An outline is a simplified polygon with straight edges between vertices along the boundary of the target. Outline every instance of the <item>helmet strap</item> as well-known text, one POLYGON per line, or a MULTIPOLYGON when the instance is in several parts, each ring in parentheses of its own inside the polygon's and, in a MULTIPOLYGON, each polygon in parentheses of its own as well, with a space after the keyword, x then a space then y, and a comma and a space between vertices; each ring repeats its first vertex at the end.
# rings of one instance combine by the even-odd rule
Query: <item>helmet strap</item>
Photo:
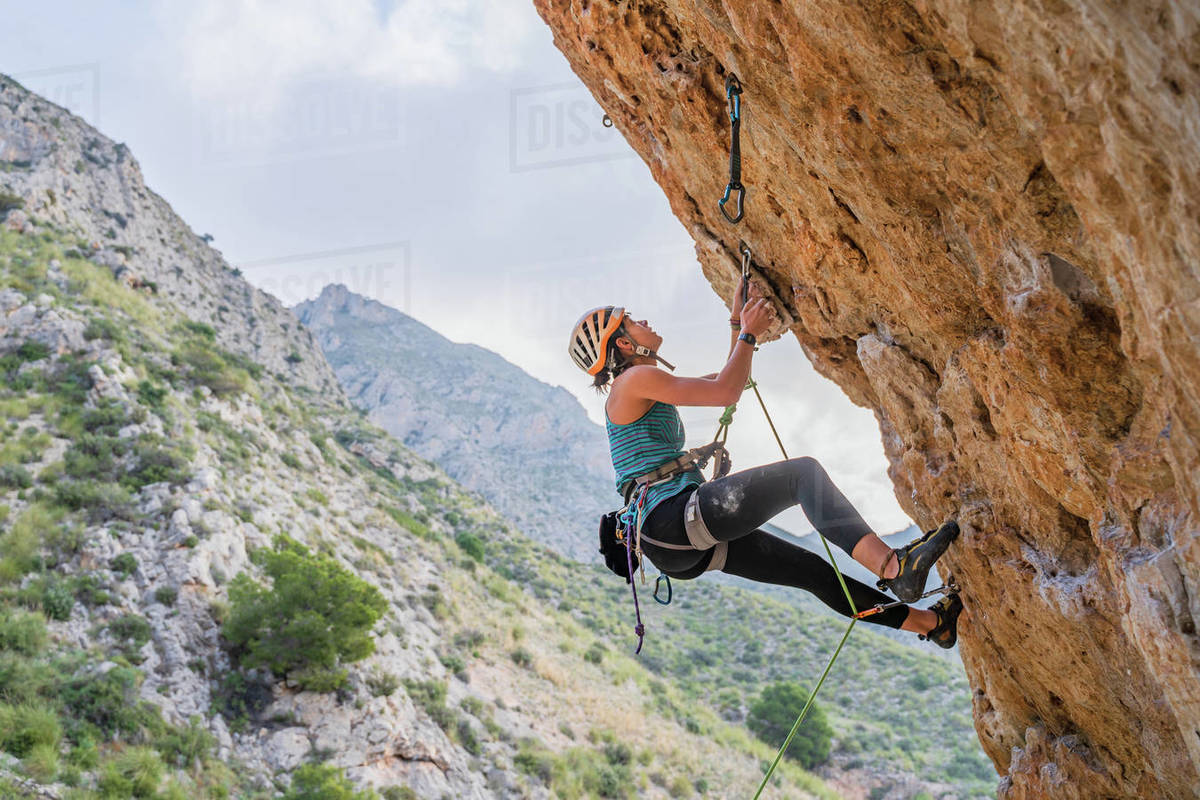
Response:
POLYGON ((663 358, 656 352, 642 345, 636 345, 634 351, 637 356, 646 357, 652 357, 672 371, 676 370, 674 366, 663 358))

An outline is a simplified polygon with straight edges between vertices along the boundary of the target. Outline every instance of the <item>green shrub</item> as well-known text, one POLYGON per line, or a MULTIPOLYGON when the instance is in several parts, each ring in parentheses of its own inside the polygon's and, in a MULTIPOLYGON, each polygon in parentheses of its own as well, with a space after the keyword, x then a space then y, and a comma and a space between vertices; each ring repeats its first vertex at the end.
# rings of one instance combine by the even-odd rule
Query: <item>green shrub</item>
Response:
MULTIPOLYGON (((746 722, 748 728, 770 746, 777 747, 783 742, 808 700, 808 695, 805 689, 793 682, 779 682, 764 688, 759 698, 751 705, 746 722)), ((786 756, 798 762, 807 769, 812 769, 828 760, 833 732, 822 709, 815 702, 789 745, 786 756)))
POLYGON ((172 356, 172 363, 185 367, 192 382, 206 386, 216 395, 223 396, 242 393, 248 388, 250 377, 247 372, 231 363, 230 354, 222 353, 200 341, 189 341, 180 346, 172 356))
POLYGON ((18 195, 8 192, 0 192, 0 215, 11 210, 24 208, 24 199, 18 195))
POLYGON ((51 353, 49 346, 29 339, 14 351, 0 357, 0 372, 7 372, 14 371, 24 363, 37 361, 48 358, 51 353))
POLYGON ((383 510, 390 516, 400 525, 422 538, 427 539, 433 538, 432 532, 428 526, 409 513, 393 506, 385 506, 383 510))
POLYGON ((408 786, 390 786, 383 789, 381 793, 383 800, 419 800, 418 796, 412 788, 408 786))
POLYGON ((26 773, 37 782, 48 783, 53 781, 58 771, 58 749, 57 744, 42 743, 33 746, 22 762, 26 773))
POLYGON ((286 466, 295 469, 302 469, 302 462, 294 454, 285 451, 279 455, 281 460, 286 466))
POLYGON ((116 641, 119 649, 125 657, 136 663, 140 662, 140 650, 151 639, 151 628, 149 622, 143 617, 137 614, 130 613, 113 620, 106 627, 116 641))
POLYGON ((550 754, 530 740, 523 740, 513 761, 515 766, 519 771, 536 778, 544 783, 549 783, 553 777, 554 767, 554 760, 550 754))
POLYGON ((67 581, 57 580, 47 580, 41 592, 41 607, 46 616, 57 621, 65 621, 69 619, 75 602, 75 594, 72 587, 67 581))
POLYGON ((41 696, 49 696, 53 693, 58 677, 53 668, 46 663, 15 652, 2 652, 0 656, 0 696, 13 703, 32 701, 41 696))
POLYGON ((57 713, 50 706, 40 703, 27 703, 14 706, 6 703, 0 703, 0 748, 19 758, 25 758, 37 745, 47 745, 56 749, 63 733, 62 732, 57 713))
POLYGON ((92 573, 84 573, 74 577, 72 581, 75 599, 87 606, 94 607, 105 605, 111 602, 111 597, 105 585, 98 576, 92 573))
POLYGON ((347 570, 331 558, 314 553, 288 537, 277 537, 274 549, 256 551, 253 557, 272 581, 269 589, 242 573, 230 585, 231 614, 222 628, 242 666, 265 666, 277 675, 307 670, 314 675, 366 657, 375 650, 370 631, 386 609, 386 601, 378 589, 347 570))
POLYGON ((261 676, 251 676, 238 672, 230 672, 223 678, 214 700, 214 705, 229 722, 231 730, 237 732, 245 729, 251 719, 257 717, 273 700, 272 683, 261 676))
POLYGON ((464 749, 471 755, 479 755, 482 751, 482 746, 473 728, 468 719, 463 718, 459 718, 455 730, 455 738, 464 749))
POLYGON ((62 367, 49 377, 47 383, 47 389, 65 403, 74 406, 81 406, 87 399, 88 393, 93 386, 91 376, 87 373, 91 363, 76 359, 64 357, 60 359, 62 367))
POLYGON ((216 330, 211 326, 205 323, 188 320, 182 323, 180 327, 185 331, 202 339, 209 342, 215 342, 216 330))
POLYGON ((454 720, 454 712, 445 704, 447 688, 444 682, 433 680, 424 681, 406 680, 404 684, 407 692, 415 705, 419 706, 444 730, 449 730, 454 720))
POLYGON ((0 487, 22 489, 30 488, 33 484, 33 479, 29 472, 23 467, 19 465, 5 465, 0 467, 0 487))
POLYGON ((169 389, 165 387, 161 387, 148 380, 143 380, 138 383, 137 390, 139 401, 157 412, 163 411, 165 407, 165 399, 169 393, 169 389))
POLYGON ((56 485, 54 491, 55 500, 67 509, 85 511, 89 522, 95 523, 111 519, 132 519, 134 512, 133 498, 129 490, 119 484, 92 480, 62 481, 56 485))
POLYGON ((300 766, 292 773, 292 784, 280 800, 376 800, 378 796, 373 790, 355 791, 353 784, 344 777, 340 769, 327 765, 311 763, 300 766))
POLYGON ((216 739, 204 726, 200 717, 193 716, 186 727, 173 728, 156 738, 155 745, 167 762, 176 766, 185 768, 197 763, 202 763, 208 760, 216 746, 216 739))
POLYGON ((68 679, 60 686, 59 695, 65 707, 76 719, 76 726, 81 729, 72 735, 72 740, 79 741, 79 736, 90 730, 94 731, 96 739, 106 739, 120 733, 130 738, 142 732, 161 732, 165 727, 157 708, 138 697, 138 689, 141 679, 140 672, 130 667, 115 667, 102 674, 83 672, 68 679))
POLYGON ((124 334, 120 327, 110 320, 106 318, 98 318, 90 321, 83 334, 85 339, 90 341, 96 339, 105 339, 114 342, 119 342, 124 340, 124 334))
POLYGON ((373 697, 390 696, 400 687, 400 681, 398 677, 392 673, 380 670, 375 670, 366 678, 366 684, 373 697))
POLYGON ((173 586, 160 586, 155 591, 155 598, 158 603, 169 607, 175 605, 178 597, 178 589, 173 586))
POLYGON ((135 556, 131 553, 126 552, 118 555, 110 559, 109 566, 112 571, 120 574, 123 578, 127 578, 137 570, 139 565, 135 556))
POLYGON ((190 445, 169 442, 157 435, 146 435, 139 438, 133 449, 133 454, 137 460, 136 465, 123 479, 123 483, 135 489, 154 483, 165 482, 176 484, 186 483, 191 477, 190 462, 195 453, 190 445))
POLYGON ((323 506, 327 506, 329 502, 327 495, 318 489, 314 488, 311 488, 307 490, 306 494, 309 499, 323 506))
POLYGON ((114 482, 124 473, 119 460, 128 452, 128 441, 107 434, 87 432, 76 438, 72 446, 64 455, 64 473, 71 478, 114 482))
POLYGON ((46 645, 47 634, 43 618, 37 614, 5 609, 0 612, 0 650, 13 652, 31 656, 39 654, 46 645))
POLYGON ((519 666, 527 668, 532 666, 533 659, 531 654, 524 648, 518 648, 513 650, 510 655, 514 663, 519 666))
POLYGON ((97 786, 100 797, 106 800, 124 800, 128 798, 150 798, 155 796, 164 774, 164 766, 157 752, 147 747, 134 747, 123 751, 110 761, 104 763, 101 769, 97 786))
POLYGON ((88 432, 114 438, 119 431, 131 421, 122 405, 113 399, 106 399, 94 409, 86 409, 80 418, 83 429, 88 432))
POLYGON ((481 539, 473 533, 467 532, 461 532, 456 536, 455 541, 458 546, 471 558, 477 562, 482 562, 485 555, 485 548, 481 539))

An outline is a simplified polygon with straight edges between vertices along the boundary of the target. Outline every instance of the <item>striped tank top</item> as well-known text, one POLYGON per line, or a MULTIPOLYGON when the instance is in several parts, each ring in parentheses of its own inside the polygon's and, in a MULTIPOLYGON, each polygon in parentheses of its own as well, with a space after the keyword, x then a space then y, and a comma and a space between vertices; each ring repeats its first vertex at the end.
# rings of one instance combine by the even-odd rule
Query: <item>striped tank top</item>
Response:
MULTIPOLYGON (((606 418, 606 426, 616 478, 616 487, 619 494, 628 481, 680 456, 684 453, 685 434, 683 425, 675 406, 661 402, 656 402, 643 416, 631 423, 617 424, 606 418)), ((643 522, 656 505, 689 487, 700 485, 704 480, 700 471, 693 466, 690 470, 649 488, 644 505, 643 522)), ((635 521, 632 510, 624 515, 621 522, 631 524, 635 521)))

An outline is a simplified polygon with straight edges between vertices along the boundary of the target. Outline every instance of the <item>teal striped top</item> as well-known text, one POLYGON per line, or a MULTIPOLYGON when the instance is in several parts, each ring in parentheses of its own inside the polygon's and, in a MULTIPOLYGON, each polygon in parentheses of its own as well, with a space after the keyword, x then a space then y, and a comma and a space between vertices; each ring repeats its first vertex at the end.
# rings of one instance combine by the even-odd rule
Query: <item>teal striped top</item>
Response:
MULTIPOLYGON (((685 436, 684 427, 675 406, 658 401, 640 418, 628 424, 617 424, 605 417, 618 494, 628 481, 680 456, 684 451, 685 436)), ((704 480, 701 472, 693 466, 690 470, 649 488, 643 510, 643 522, 657 504, 677 494, 690 486, 699 486, 704 480)), ((627 524, 633 524, 634 514, 630 510, 621 521, 627 524)))

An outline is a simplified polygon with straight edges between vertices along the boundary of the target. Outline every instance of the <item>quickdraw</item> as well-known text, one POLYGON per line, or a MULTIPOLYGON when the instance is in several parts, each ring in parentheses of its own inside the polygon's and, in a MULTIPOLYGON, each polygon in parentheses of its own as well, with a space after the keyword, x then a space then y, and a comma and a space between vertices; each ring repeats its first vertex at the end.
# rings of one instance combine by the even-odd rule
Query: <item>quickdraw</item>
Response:
POLYGON ((723 196, 718 204, 723 215, 730 222, 736 224, 743 218, 744 212, 745 187, 741 184, 740 125, 740 97, 742 93, 742 87, 736 75, 729 73, 726 79, 725 85, 731 125, 730 163, 730 177, 723 196), (736 191, 736 213, 731 216, 726 207, 727 203, 736 191))

